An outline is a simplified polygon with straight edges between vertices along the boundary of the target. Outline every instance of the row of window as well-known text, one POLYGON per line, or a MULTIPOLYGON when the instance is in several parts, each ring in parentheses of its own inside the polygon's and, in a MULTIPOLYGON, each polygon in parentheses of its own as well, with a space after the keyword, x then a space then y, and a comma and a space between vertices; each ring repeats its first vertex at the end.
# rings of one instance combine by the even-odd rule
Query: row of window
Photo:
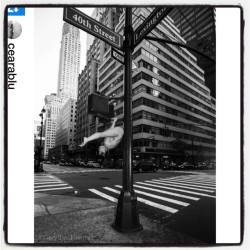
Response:
MULTIPOLYGON (((201 124, 205 123, 204 122, 204 121, 200 119, 190 115, 177 110, 169 107, 165 105, 159 103, 142 97, 134 101, 133 100, 132 107, 135 108, 139 106, 144 105, 160 111, 188 120, 194 123, 201 124)), ((211 123, 215 123, 215 119, 213 119, 212 118, 211 123)))
MULTIPOLYGON (((140 60, 138 63, 139 67, 143 67, 156 74, 162 77, 170 82, 187 91, 192 93, 193 94, 197 96, 198 95, 194 93, 198 93, 194 90, 193 90, 183 83, 179 81, 170 75, 160 70, 149 63, 143 60, 140 60)), ((191 85, 198 89, 198 90, 202 92, 208 96, 209 96, 209 92, 202 88, 198 85, 192 82, 192 84, 191 85)), ((210 103, 210 101, 204 97, 203 98, 206 102, 210 103)), ((202 96, 199 98, 201 98, 202 96)))
POLYGON ((151 88, 144 85, 140 85, 135 89, 133 91, 133 95, 138 94, 136 93, 142 92, 146 93, 170 103, 186 110, 191 111, 191 112, 207 118, 208 119, 213 120, 214 118, 214 117, 195 108, 180 101, 176 99, 166 95, 156 90, 151 88))
MULTIPOLYGON (((164 148, 164 154, 166 149, 173 149, 174 145, 174 143, 164 142, 160 141, 156 141, 147 139, 136 139, 138 140, 133 140, 133 147, 153 147, 158 149, 153 150, 153 149, 146 148, 146 152, 155 152, 159 153, 161 151, 159 148, 164 148)), ((194 148, 196 147, 196 151, 197 150, 209 152, 215 152, 215 150, 214 148, 202 146, 201 145, 197 148, 195 145, 194 148)), ((188 144, 186 150, 190 150, 190 148, 188 144)))
POLYGON ((203 127, 209 127, 215 129, 215 124, 207 123, 208 122, 203 122, 199 124, 190 123, 186 123, 179 121, 166 117, 153 113, 146 111, 143 110, 133 114, 133 120, 135 121, 141 119, 146 119, 151 121, 156 122, 167 125, 177 127, 183 129, 190 130, 188 131, 196 132, 208 135, 215 137, 215 132, 208 130, 207 130, 203 127))
MULTIPOLYGON (((146 40, 146 44, 148 47, 156 52, 161 55, 168 60, 173 64, 175 65, 186 73, 188 74, 197 80, 200 80, 200 78, 199 78, 191 72, 189 71, 187 67, 185 67, 167 54, 163 51, 151 43, 147 41, 146 40)), ((171 48, 168 45, 164 47, 172 54, 174 53, 179 59, 183 59, 182 61, 189 67, 202 77, 204 77, 204 74, 199 70, 191 64, 176 52, 171 48)))
MULTIPOLYGON (((143 79, 153 84, 178 96, 198 106, 203 108, 212 113, 214 113, 214 110, 211 108, 194 99, 180 91, 174 88, 169 86, 168 84, 161 81, 143 72, 140 72, 132 79, 133 83, 134 83, 140 80, 141 79, 143 79)), ((210 104, 210 100, 201 95, 192 89, 189 88, 185 85, 181 83, 180 82, 181 87, 183 86, 182 90, 183 89, 197 97, 210 104)))
MULTIPOLYGON (((197 84, 192 81, 192 80, 185 76, 177 70, 172 67, 163 61, 153 55, 147 51, 143 49, 141 49, 141 54, 145 56, 154 62, 160 65, 171 72, 175 75, 197 88, 203 91, 205 90, 202 88, 197 84)), ((193 76, 197 81, 203 84, 204 84, 204 81, 201 80, 195 76, 193 76)), ((138 51, 140 51, 139 49, 138 51)))
MULTIPOLYGON (((192 140, 196 142, 199 142, 211 144, 215 144, 215 140, 211 138, 211 139, 204 138, 197 136, 192 135, 180 132, 169 130, 170 134, 169 137, 179 138, 187 140, 192 140)), ((144 124, 140 124, 142 125, 134 126, 133 129, 133 134, 144 133, 146 133, 158 135, 162 135, 162 128, 151 126, 144 124)))

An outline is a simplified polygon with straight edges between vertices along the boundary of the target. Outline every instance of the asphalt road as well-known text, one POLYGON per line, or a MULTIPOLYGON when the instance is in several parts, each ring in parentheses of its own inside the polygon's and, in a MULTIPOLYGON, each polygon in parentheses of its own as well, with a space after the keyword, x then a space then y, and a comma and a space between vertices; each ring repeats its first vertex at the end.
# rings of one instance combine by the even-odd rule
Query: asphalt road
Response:
MULTIPOLYGON (((166 225, 170 228, 178 232, 186 234, 204 242, 211 243, 215 243, 216 229, 216 214, 215 216, 216 203, 215 170, 193 171, 164 171, 160 170, 156 173, 151 172, 143 173, 133 173, 133 177, 134 189, 137 195, 139 213, 156 222, 166 225)), ((67 183, 66 189, 62 189, 55 191, 50 190, 46 192, 60 192, 61 195, 74 195, 79 197, 104 199, 116 202, 122 187, 122 170, 110 169, 91 169, 72 167, 66 167, 50 165, 44 165, 44 168, 48 174, 60 181, 60 183, 67 183)))

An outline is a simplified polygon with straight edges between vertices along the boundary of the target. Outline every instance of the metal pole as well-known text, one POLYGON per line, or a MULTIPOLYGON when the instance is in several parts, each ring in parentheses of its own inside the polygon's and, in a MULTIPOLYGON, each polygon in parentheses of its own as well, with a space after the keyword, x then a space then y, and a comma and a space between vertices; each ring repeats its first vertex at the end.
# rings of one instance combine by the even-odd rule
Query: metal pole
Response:
POLYGON ((124 46, 125 69, 124 74, 124 146, 123 157, 124 161, 123 174, 123 188, 118 199, 118 203, 117 208, 115 221, 113 225, 116 229, 122 232, 133 232, 138 231, 143 229, 139 222, 139 217, 137 205, 137 199, 134 192, 133 187, 132 162, 132 63, 133 41, 132 14, 132 7, 127 7, 125 11, 125 26, 124 33, 125 37, 124 46))

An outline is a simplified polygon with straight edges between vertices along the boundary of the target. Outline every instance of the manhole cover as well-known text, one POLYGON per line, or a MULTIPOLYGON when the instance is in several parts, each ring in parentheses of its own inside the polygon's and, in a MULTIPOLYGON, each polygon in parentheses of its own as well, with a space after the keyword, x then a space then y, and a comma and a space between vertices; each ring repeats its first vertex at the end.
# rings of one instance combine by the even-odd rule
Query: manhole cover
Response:
POLYGON ((90 175, 82 174, 79 176, 88 176, 90 175))
POLYGON ((101 178, 99 179, 106 180, 111 178, 101 178))

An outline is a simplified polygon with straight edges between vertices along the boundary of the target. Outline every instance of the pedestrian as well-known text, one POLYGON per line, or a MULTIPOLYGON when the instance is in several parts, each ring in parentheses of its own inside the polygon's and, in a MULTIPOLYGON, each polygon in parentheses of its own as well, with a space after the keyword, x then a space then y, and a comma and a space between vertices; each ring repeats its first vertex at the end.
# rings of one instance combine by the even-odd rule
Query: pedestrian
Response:
POLYGON ((106 152, 109 150, 114 148, 118 146, 118 145, 122 139, 124 132, 123 128, 119 127, 115 127, 115 123, 119 119, 115 118, 110 119, 113 120, 111 127, 109 129, 102 132, 99 132, 95 133, 88 137, 84 137, 84 140, 82 144, 78 146, 82 147, 86 145, 89 141, 96 140, 100 138, 105 138, 102 144, 99 148, 99 154, 105 156, 106 152))

